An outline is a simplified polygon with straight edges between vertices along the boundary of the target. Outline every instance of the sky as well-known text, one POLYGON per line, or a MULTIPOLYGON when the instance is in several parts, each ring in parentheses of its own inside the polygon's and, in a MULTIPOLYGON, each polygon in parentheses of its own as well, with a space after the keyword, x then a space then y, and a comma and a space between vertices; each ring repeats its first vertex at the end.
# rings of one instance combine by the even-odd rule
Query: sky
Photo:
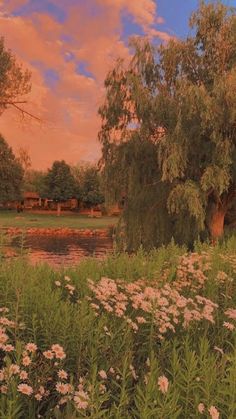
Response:
MULTIPOLYGON (((97 137, 100 121, 97 111, 105 96, 103 85, 107 72, 112 69, 118 57, 129 58, 130 52, 128 45, 129 37, 133 35, 147 35, 157 42, 167 42, 171 37, 182 38, 189 34, 188 21, 190 14, 197 8, 198 0, 0 0, 0 20, 1 34, 4 38, 6 47, 10 49, 24 68, 30 69, 32 76, 32 90, 28 97, 27 110, 40 117, 40 124, 34 120, 22 119, 17 111, 8 109, 0 118, 0 131, 16 154, 19 147, 25 148, 30 154, 34 168, 43 170, 51 166, 54 160, 66 160, 70 165, 82 161, 96 162, 101 156, 100 146, 97 137)), ((236 6, 236 0, 223 0, 227 6, 236 6)))

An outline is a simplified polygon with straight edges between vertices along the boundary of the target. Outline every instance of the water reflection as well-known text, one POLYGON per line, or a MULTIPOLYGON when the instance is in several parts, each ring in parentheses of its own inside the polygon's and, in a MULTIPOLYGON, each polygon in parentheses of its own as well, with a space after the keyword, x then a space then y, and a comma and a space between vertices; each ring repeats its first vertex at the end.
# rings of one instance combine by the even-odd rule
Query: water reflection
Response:
MULTIPOLYGON (((29 235, 25 237, 23 245, 25 250, 29 251, 29 259, 34 264, 41 262, 46 262, 55 267, 76 265, 80 260, 86 257, 92 256, 100 259, 105 257, 111 251, 113 246, 111 238, 95 237, 87 237, 67 236, 63 237, 51 236, 43 236, 29 235)), ((22 245, 22 239, 17 237, 12 240, 11 245, 13 249, 19 249, 22 245)))

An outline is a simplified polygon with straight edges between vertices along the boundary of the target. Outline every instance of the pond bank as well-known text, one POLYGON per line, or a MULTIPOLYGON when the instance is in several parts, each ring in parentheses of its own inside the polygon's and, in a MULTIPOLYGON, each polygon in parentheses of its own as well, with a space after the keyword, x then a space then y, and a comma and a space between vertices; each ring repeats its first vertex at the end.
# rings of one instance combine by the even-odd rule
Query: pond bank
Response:
POLYGON ((49 236, 58 236, 63 237, 67 236, 88 237, 103 237, 105 238, 112 237, 113 231, 113 226, 105 229, 84 229, 62 228, 64 227, 56 228, 25 228, 9 227, 1 228, 0 231, 8 235, 20 235, 22 234, 42 236, 48 235, 49 236))

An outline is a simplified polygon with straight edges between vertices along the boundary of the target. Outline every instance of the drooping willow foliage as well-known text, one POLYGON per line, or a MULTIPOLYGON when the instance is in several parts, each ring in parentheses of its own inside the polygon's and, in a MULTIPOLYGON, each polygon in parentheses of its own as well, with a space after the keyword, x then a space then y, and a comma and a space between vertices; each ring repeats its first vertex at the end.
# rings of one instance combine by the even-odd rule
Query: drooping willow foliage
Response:
POLYGON ((142 245, 147 249, 169 242, 172 237, 179 243, 191 245, 198 236, 207 237, 208 231, 213 239, 219 237, 223 231, 225 218, 234 204, 236 196, 236 155, 235 151, 236 139, 236 20, 235 11, 220 4, 206 4, 202 2, 198 11, 191 17, 190 24, 195 30, 194 35, 183 41, 172 40, 165 46, 156 47, 145 39, 136 39, 132 40, 133 56, 128 64, 120 60, 105 80, 106 95, 105 100, 99 111, 102 121, 102 127, 99 136, 103 149, 103 168, 107 195, 115 201, 124 198, 124 209, 120 223, 120 228, 123 232, 118 234, 128 250, 133 250, 142 245))

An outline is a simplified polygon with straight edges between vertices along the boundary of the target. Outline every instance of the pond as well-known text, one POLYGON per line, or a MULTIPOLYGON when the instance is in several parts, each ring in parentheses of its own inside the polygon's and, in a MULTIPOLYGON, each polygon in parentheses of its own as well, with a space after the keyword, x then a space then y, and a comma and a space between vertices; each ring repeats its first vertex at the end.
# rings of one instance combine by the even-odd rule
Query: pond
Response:
POLYGON ((7 246, 7 254, 11 256, 12 255, 18 254, 21 249, 27 252, 30 262, 34 264, 42 262, 45 262, 54 267, 69 266, 73 266, 79 263, 83 259, 87 257, 103 258, 113 250, 113 242, 111 238, 107 237, 96 237, 94 236, 90 237, 68 236, 31 235, 27 235, 22 242, 22 237, 14 237, 11 241, 10 245, 7 246))

